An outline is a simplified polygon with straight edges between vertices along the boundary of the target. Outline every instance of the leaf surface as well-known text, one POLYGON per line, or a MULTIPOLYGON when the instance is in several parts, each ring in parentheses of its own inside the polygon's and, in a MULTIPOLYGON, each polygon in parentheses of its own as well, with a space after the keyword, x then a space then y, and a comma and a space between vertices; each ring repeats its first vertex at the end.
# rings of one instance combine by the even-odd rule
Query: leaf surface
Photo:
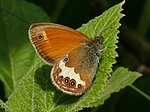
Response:
POLYGON ((33 65, 35 61, 37 58, 37 56, 30 43, 28 37, 28 27, 29 27, 31 23, 41 21, 49 21, 49 19, 47 15, 39 8, 34 5, 29 3, 24 0, 0 0, 0 32, 1 30, 0 37, 1 38, 0 45, 0 80, 4 83, 6 96, 7 97, 11 94, 18 84, 21 79, 33 65))

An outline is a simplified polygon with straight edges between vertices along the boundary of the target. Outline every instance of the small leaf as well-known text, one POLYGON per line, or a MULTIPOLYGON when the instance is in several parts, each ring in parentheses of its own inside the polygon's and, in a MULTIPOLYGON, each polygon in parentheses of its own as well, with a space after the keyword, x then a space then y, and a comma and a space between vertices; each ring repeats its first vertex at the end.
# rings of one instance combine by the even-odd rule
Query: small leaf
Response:
POLYGON ((114 71, 112 76, 108 82, 107 87, 106 87, 104 92, 101 94, 101 99, 103 102, 97 102, 96 101, 97 105, 101 105, 103 104, 105 100, 109 98, 111 94, 115 92, 119 92, 119 91, 127 86, 129 86, 138 78, 142 76, 143 75, 137 72, 132 72, 127 69, 128 68, 119 67, 118 69, 114 71))
POLYGON ((122 6, 124 2, 121 3, 109 9, 100 16, 99 16, 92 20, 88 23, 84 25, 79 29, 78 30, 84 33, 89 36, 89 37, 94 38, 94 36, 98 36, 102 35, 104 39, 103 47, 107 49, 102 53, 102 56, 99 67, 97 71, 96 77, 90 88, 84 95, 80 96, 73 96, 67 95, 56 89, 51 82, 49 74, 50 74, 51 67, 38 60, 36 62, 22 79, 19 85, 12 94, 9 98, 7 102, 6 101, 7 108, 4 108, 8 111, 10 110, 13 112, 19 111, 28 112, 32 111, 41 112, 51 112, 49 111, 56 112, 74 112, 78 110, 81 110, 86 107, 91 107, 96 106, 95 102, 100 101, 101 101, 101 95, 106 87, 106 82, 108 77, 107 74, 110 74, 112 65, 112 64, 116 63, 114 58, 118 55, 117 54, 114 50, 118 47, 115 45, 117 42, 117 34, 120 32, 116 30, 120 27, 119 20, 124 15, 120 13, 122 10, 122 6))
POLYGON ((39 8, 34 5, 29 3, 24 0, 0 0, 0 31, 1 31, 0 35, 1 39, 0 44, 0 79, 4 84, 6 96, 7 97, 11 94, 18 84, 21 79, 29 70, 34 63, 37 58, 37 55, 36 55, 34 50, 33 50, 28 38, 28 28, 30 24, 31 23, 41 21, 49 21, 49 19, 47 15, 39 8))

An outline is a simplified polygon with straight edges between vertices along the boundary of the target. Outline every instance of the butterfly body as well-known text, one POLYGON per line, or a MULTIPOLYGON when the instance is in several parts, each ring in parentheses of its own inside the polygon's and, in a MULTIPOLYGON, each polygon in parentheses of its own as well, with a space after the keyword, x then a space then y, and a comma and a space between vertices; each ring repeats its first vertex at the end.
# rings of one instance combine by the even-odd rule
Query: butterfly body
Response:
POLYGON ((54 85, 59 89, 64 92, 68 94, 75 95, 80 95, 86 92, 88 88, 89 88, 94 77, 96 73, 96 69, 98 65, 100 56, 101 55, 102 39, 100 38, 95 38, 94 40, 90 39, 83 34, 63 25, 48 23, 37 23, 32 25, 31 25, 29 29, 29 35, 31 42, 39 55, 43 59, 48 63, 53 65, 53 68, 51 72, 51 78, 54 85))

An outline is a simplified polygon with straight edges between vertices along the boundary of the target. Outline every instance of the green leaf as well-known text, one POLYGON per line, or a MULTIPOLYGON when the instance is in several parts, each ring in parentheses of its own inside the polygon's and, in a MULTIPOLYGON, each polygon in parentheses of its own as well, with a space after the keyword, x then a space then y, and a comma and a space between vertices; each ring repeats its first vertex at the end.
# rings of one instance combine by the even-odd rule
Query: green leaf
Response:
POLYGON ((102 36, 104 40, 103 47, 106 48, 105 51, 103 51, 99 67, 97 71, 96 77, 92 84, 90 88, 84 95, 80 96, 73 96, 67 95, 58 90, 53 86, 49 76, 51 68, 50 66, 46 65, 38 59, 35 63, 36 64, 32 65, 23 78, 18 86, 9 98, 7 102, 6 103, 6 107, 7 105, 6 111, 10 111, 14 112, 19 111, 28 112, 32 111, 41 112, 51 112, 49 111, 56 112, 62 112, 66 111, 70 112, 74 112, 78 110, 82 110, 83 108, 96 106, 95 102, 100 101, 98 102, 102 102, 101 97, 106 87, 106 83, 108 79, 108 74, 112 71, 111 67, 115 62, 115 58, 118 54, 114 50, 118 47, 115 45, 118 41, 117 40, 117 34, 120 32, 116 30, 118 29, 120 25, 119 21, 123 15, 122 13, 121 15, 122 8, 121 8, 124 3, 124 2, 121 3, 111 8, 106 11, 100 16, 97 17, 81 27, 79 30, 90 37, 98 36, 102 35, 102 36))
POLYGON ((24 0, 0 0, 0 31, 1 31, 0 35, 1 39, 0 44, 0 80, 4 83, 6 96, 7 97, 11 94, 18 84, 21 79, 29 70, 33 65, 37 57, 34 50, 33 50, 28 38, 28 28, 30 24, 31 23, 41 21, 49 21, 49 19, 47 15, 39 8, 34 5, 29 3, 24 0))
POLYGON ((143 75, 137 72, 132 72, 127 69, 128 68, 119 67, 118 69, 113 72, 112 76, 108 82, 107 87, 106 86, 105 90, 101 95, 101 99, 103 102, 95 102, 98 103, 94 105, 101 105, 103 104, 105 100, 109 98, 111 94, 115 92, 119 92, 119 91, 127 86, 133 85, 131 84, 138 78, 142 76, 143 75))

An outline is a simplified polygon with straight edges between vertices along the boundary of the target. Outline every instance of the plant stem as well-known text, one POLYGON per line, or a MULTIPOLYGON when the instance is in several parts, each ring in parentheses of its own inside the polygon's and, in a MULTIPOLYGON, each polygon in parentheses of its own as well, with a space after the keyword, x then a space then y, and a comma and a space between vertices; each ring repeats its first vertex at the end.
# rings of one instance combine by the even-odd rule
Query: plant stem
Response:
POLYGON ((147 99, 150 100, 150 96, 145 93, 139 89, 135 86, 134 85, 130 85, 130 87, 136 91, 147 99))

